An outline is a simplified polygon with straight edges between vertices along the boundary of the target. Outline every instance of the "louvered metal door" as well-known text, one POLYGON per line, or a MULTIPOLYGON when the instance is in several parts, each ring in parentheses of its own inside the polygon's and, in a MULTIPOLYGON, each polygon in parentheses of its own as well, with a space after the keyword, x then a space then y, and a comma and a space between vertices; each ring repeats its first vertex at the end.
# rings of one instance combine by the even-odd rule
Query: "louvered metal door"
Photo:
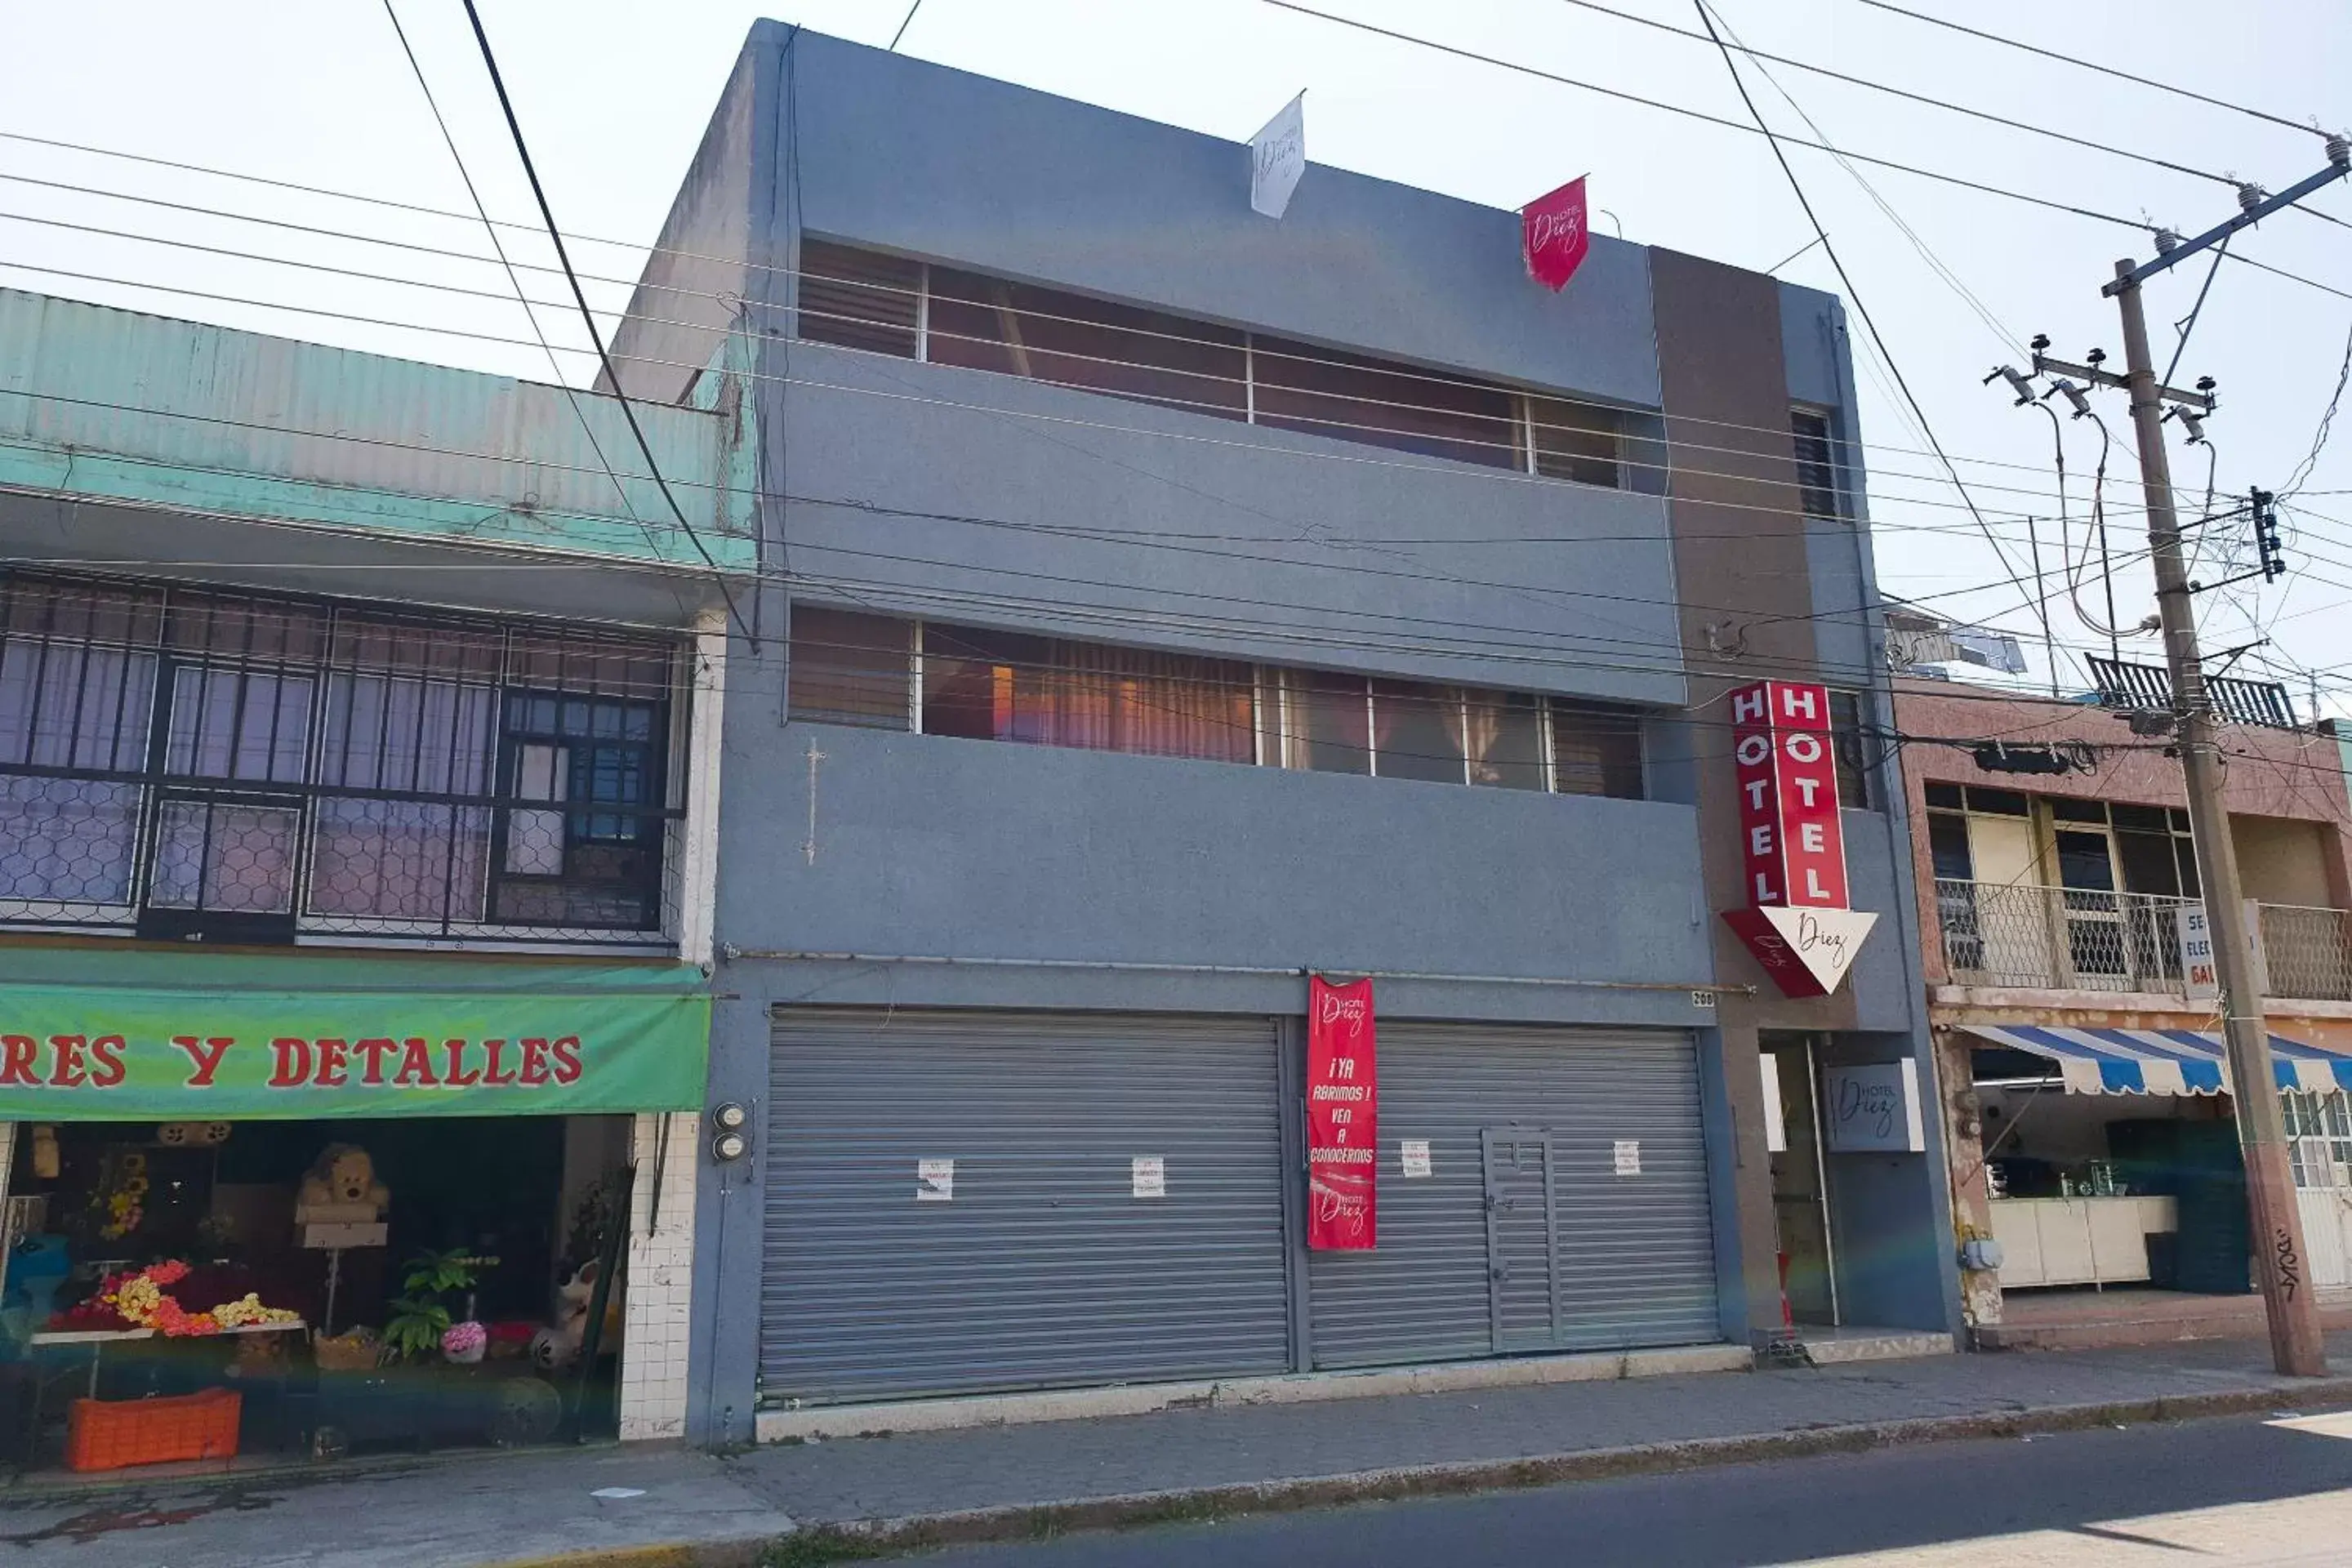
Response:
POLYGON ((1379 1247, 1367 1253, 1315 1252, 1309 1265, 1314 1363, 1328 1367, 1395 1364, 1542 1349, 1583 1350, 1710 1342, 1719 1337, 1710 1212, 1695 1049, 1687 1035, 1663 1031, 1383 1022, 1380 1026, 1379 1247), (1489 1136, 1513 1152, 1506 1185, 1533 1181, 1523 1148, 1540 1147, 1551 1237, 1547 1284, 1557 1312, 1540 1333, 1538 1304, 1518 1293, 1529 1278, 1523 1221, 1489 1232, 1486 1149, 1489 1136), (1429 1176, 1406 1177, 1400 1154, 1406 1140, 1428 1143, 1429 1176), (1618 1143, 1631 1143, 1640 1173, 1618 1174, 1618 1143))
POLYGON ((1549 1131, 1512 1129, 1481 1133, 1486 1208, 1492 1344, 1499 1351, 1549 1348, 1555 1342, 1559 1314, 1557 1271, 1558 1236, 1556 1196, 1551 1178, 1549 1131))
POLYGON ((762 1399, 823 1402, 1284 1372, 1289 1359, 1276 1035, 1266 1018, 786 1009, 774 1016, 762 1308, 762 1399))

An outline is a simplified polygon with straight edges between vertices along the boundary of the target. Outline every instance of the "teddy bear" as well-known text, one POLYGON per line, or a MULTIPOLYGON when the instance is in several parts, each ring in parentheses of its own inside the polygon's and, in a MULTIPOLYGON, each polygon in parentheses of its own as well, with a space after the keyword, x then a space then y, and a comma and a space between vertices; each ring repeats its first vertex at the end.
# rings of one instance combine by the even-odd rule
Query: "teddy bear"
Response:
POLYGON ((376 1180, 371 1156, 358 1146, 338 1143, 325 1147, 299 1184, 297 1214, 298 1221, 318 1210, 332 1210, 339 1220, 373 1220, 382 1218, 392 1198, 388 1188, 376 1180))
MULTIPOLYGON (((533 1336, 529 1348, 530 1358, 543 1371, 552 1371, 573 1363, 583 1347, 595 1283, 602 1268, 599 1261, 592 1258, 558 1289, 557 1321, 552 1327, 542 1328, 533 1336)), ((605 1321, 599 1346, 599 1359, 615 1354, 620 1347, 623 1317, 619 1291, 608 1292, 605 1321)))

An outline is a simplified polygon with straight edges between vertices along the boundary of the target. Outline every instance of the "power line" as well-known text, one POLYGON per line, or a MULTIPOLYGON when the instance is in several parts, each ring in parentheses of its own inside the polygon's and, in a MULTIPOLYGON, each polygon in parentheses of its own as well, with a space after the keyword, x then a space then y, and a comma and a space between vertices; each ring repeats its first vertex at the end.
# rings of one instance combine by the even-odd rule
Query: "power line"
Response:
POLYGON ((576 276, 531 157, 474 1, 463 2, 523 168, 611 389, 646 465, 647 471, 687 535, 713 574, 713 579, 731 617, 755 653, 759 644, 740 614, 717 563, 670 490, 605 349, 603 337, 576 276))
MULTIPOLYGON (((2348 291, 2274 265, 2258 260, 2236 251, 2226 251, 2227 258, 2238 263, 2336 298, 2352 300, 2352 291, 2348 291)), ((2315 212, 2318 210, 2298 205, 2294 210, 2315 212)))
MULTIPOLYGON (((1439 571, 1402 571, 1346 562, 1314 563, 1222 550, 1160 536, 969 514, 891 507, 853 498, 804 493, 761 492, 761 499, 890 518, 1027 532, 1097 543, 1252 562, 1268 567, 1285 567, 1509 591, 1602 600, 1658 608, 1690 609, 1738 616, 1751 607, 1487 582, 1439 571)), ((876 558, 898 563, 1106 587, 1134 588, 1136 584, 1073 578, 955 560, 874 552, 876 558)), ((1566 636, 1586 643, 1679 647, 1679 638, 1622 637, 1456 620, 1442 623, 1472 631, 1495 631, 1518 639, 1566 636)), ((1866 625, 1866 613, 1861 605, 1820 611, 1806 616, 1760 616, 1756 623, 1810 620, 1851 620, 1866 625)), ((165 459, 125 457, 121 461, 252 478, 281 477, 165 459)), ((1356 549, 1403 542, 1360 540, 1340 544, 1320 538, 1296 538, 1286 541, 1260 541, 1328 550, 1356 549)), ((1991 584, 1971 584, 1961 588, 1908 595, 1916 604, 1982 592, 1991 584)), ((474 541, 462 546, 455 542, 433 542, 450 548, 506 549, 509 542, 474 541)), ((1343 606, 1293 605, 1282 607, 1320 613, 1356 614, 1343 606)), ((845 546, 808 544, 810 551, 860 553, 845 546)), ((1665 543, 1664 535, 1622 536, 1632 542, 1665 543)), ((541 520, 568 514, 541 505, 533 514, 541 520)), ((299 527, 284 520, 251 520, 268 526, 299 527)), ((1706 538, 1753 538, 1752 534, 1728 534, 1706 538)))
MULTIPOLYGON (((486 265, 493 264, 494 258, 473 252, 278 219, 259 215, 173 201, 126 192, 0 171, 0 180, 236 222, 486 265)), ((0 140, 13 140, 123 161, 203 174, 210 176, 364 205, 475 224, 477 216, 384 198, 278 180, 210 166, 190 164, 131 153, 0 131, 0 140)), ((745 267, 749 270, 791 277, 805 276, 801 269, 694 251, 675 247, 649 246, 575 233, 572 238, 688 260, 717 260, 745 267)), ((729 303, 747 303, 713 290, 689 289, 680 285, 583 273, 576 274, 583 280, 729 303)), ((233 256, 249 256, 253 253, 226 250, 147 234, 100 228, 24 214, 8 214, 16 220, 63 227, 85 227, 90 232, 233 256)), ((325 264, 297 262, 285 258, 267 258, 288 265, 410 284, 416 287, 501 299, 505 297, 457 286, 330 267, 325 264)), ((2238 257, 2234 258, 2297 284, 2350 300, 2352 294, 2281 268, 2238 257)), ((12 264, 57 275, 127 286, 162 289, 167 286, 141 283, 24 264, 12 264)), ((1548 389, 1543 395, 1556 401, 1581 406, 1616 409, 1622 405, 1584 398, 1571 393, 1548 389)), ((1923 450, 1884 442, 1861 441, 1851 444, 1864 451, 1885 451, 1909 455, 1932 455, 1923 450)), ((1757 433, 1782 433, 1728 421, 1681 416, 1682 422, 1757 433)), ((1209 341, 1140 328, 1126 329, 1130 335, 1194 344, 1209 341)), ((1958 455, 1954 459, 1982 467, 2028 468, 2032 467, 1989 458, 1958 455)), ((1423 374, 1400 369, 1387 374, 1405 379, 1458 382, 1459 378, 1423 374)), ((511 264, 519 269, 550 273, 560 273, 562 268, 518 259, 511 264)), ((425 331, 443 331, 413 323, 379 321, 373 318, 346 318, 425 331)), ((538 226, 492 219, 495 226, 540 232, 538 226)), ((1028 312, 1037 320, 1060 322, 1076 320, 1045 312, 1028 312)), ((264 308, 303 309, 231 298, 230 302, 247 303, 264 308)), ((904 292, 891 285, 877 283, 864 286, 877 292, 904 292)), ((1277 351, 1266 350, 1265 354, 1318 363, 1309 356, 1279 355, 1277 351)), ((559 352, 585 354, 593 351, 559 345, 559 352)), ((1987 319, 1999 335, 2007 336, 2007 329, 1987 319)), ((1844 458, 1832 457, 1833 466, 1853 467, 1844 458)), ((455 333, 449 335, 480 337, 484 334, 455 333)), ((636 363, 669 363, 642 359, 636 363)), ((194 297, 225 298, 198 293, 194 297)), ((1752 131, 1753 127, 1737 126, 1733 128, 1752 131)), ((332 312, 309 311, 313 314, 336 314, 332 312)), ((501 342, 512 340, 491 338, 501 342)), ((1811 249, 1817 240, 1803 248, 1811 249)))
MULTIPOLYGON (((879 507, 850 498, 814 495, 771 497, 801 504, 861 510, 876 514, 979 526, 993 526, 1043 533, 1052 537, 1087 538, 1094 542, 1152 549, 1181 548, 1168 541, 1145 536, 1097 537, 1055 525, 963 515, 879 507)), ((1503 633, 1514 640, 1509 646, 1520 646, 1530 638, 1563 636, 1595 645, 1620 644, 1637 647, 1679 648, 1676 639, 1644 637, 1613 637, 1593 633, 1560 633, 1521 626, 1504 626, 1464 622, 1455 617, 1442 624, 1463 630, 1485 630, 1503 633)), ((1047 574, 974 565, 961 561, 876 552, 877 557, 905 563, 954 570, 987 571, 998 575, 1044 577, 1047 574)), ((1407 573, 1349 564, 1337 569, 1400 578, 1441 582, 1452 585, 1472 585, 1470 581, 1450 574, 1427 572, 1407 573)), ((535 548, 508 542, 425 542, 446 549, 505 550, 535 548)), ((1680 600, 1637 600, 1629 595, 1617 597, 1659 607, 1716 609, 1730 615, 1739 613, 1744 606, 1686 605, 1680 600)), ((1797 619, 1864 619, 1864 610, 1858 605, 1851 608, 1835 607, 1797 619)), ((320 527, 286 520, 244 519, 262 526, 282 527, 299 531, 319 531, 320 527)), ((1305 562, 1246 556, 1234 558, 1320 571, 1334 569, 1305 562)), ((1973 584, 1968 587, 1912 596, 1917 601, 1959 596, 1983 590, 1973 584)), ((1348 615, 1363 614, 1342 605, 1296 605, 1297 609, 1348 615)), ((1093 585, 1131 590, 1136 586, 1131 579, 1109 583, 1094 579, 1072 579, 1093 585)), ((127 461, 153 463, 181 470, 187 464, 132 458, 127 461)), ((1331 548, 1328 542, 1299 538, 1289 542, 1331 548)), ((543 509, 536 515, 555 515, 543 509)), ((814 549, 835 549, 842 547, 811 546, 814 549)), ((1215 555, 1223 552, 1198 552, 1215 555)), ((751 575, 763 574, 755 569, 751 575)))
POLYGON ((1881 0, 1857 0, 1862 5, 2084 69, 2231 111, 2287 129, 2325 137, 2326 132, 2272 113, 2010 37, 1988 32, 1881 0))
MULTIPOLYGON (((1197 433, 1108 423, 1036 411, 968 403, 914 393, 744 371, 735 373, 749 381, 769 381, 812 389, 947 408, 978 415, 1318 460, 1517 485, 1559 485, 1570 482, 1519 470, 1444 460, 1408 461, 1357 452, 1338 452, 1226 438, 1197 433)), ((341 432, 287 431, 283 426, 185 411, 136 406, 0 386, 0 395, 39 396, 65 405, 102 407, 123 412, 385 446, 407 446, 415 450, 492 462, 526 462, 530 458, 397 442, 341 432)), ((1717 510, 1760 512, 1780 518, 1796 515, 1789 505, 1717 500, 1707 503, 1717 510)), ((1975 510, 1919 498, 1881 496, 1881 500, 1938 510, 1975 510)), ((1921 525, 1887 522, 1864 525, 1888 531, 1944 531, 1921 525)), ((1747 475, 1688 468, 1675 470, 1700 476, 1747 479, 1747 475)), ((678 362, 641 358, 637 362, 687 368, 678 362)), ((678 481, 688 489, 727 489, 730 487, 678 481)), ((599 472, 572 465, 569 471, 599 472)), ((1239 504, 1211 495, 1219 504, 1239 504)))
MULTIPOLYGON (((1652 98, 1317 9, 1292 0, 1260 0, 1264 4, 1386 38, 1428 48, 1436 52, 1661 110, 1749 135, 1771 135, 1758 126, 1652 98)), ((1912 164, 1857 153, 1845 153, 1855 160, 1988 195, 2145 233, 2155 232, 2155 225, 1983 183, 1912 164)), ((1840 150, 1826 143, 1786 137, 1788 143, 1830 153, 1840 150)))
MULTIPOLYGON (((1953 101, 1903 89, 1885 82, 1850 74, 1808 61, 1759 50, 1737 40, 1736 34, 1732 47, 1754 61, 1782 65, 1817 76, 1990 123, 2234 188, 2242 183, 2228 175, 2208 171, 1953 101)), ((1705 45, 1710 42, 1706 35, 1590 0, 1560 0, 1564 3, 1705 45)))
MULTIPOLYGON (((3 219, 218 256, 474 298, 504 300, 508 294, 456 284, 208 245, 146 232, 111 228, 18 212, 0 212, 3 219)), ((102 189, 65 184, 0 172, 0 179, 314 235, 488 265, 494 259, 472 253, 318 227, 225 210, 197 207, 102 189)), ((28 262, 0 262, 21 269, 121 287, 138 288, 419 331, 528 345, 520 341, 407 321, 347 314, 280 302, 208 293, 168 285, 52 268, 28 262)), ((628 280, 582 274, 583 279, 725 303, 752 304, 716 291, 649 282, 631 286, 628 280)), ((1548 387, 1538 395, 1552 402, 1622 414, 1627 406, 1548 387)), ((1119 329, 1125 336, 1192 346, 1226 346, 1213 340, 1136 327, 1119 329)), ((1786 435, 1784 429, 1679 415, 1678 423, 1756 434, 1786 435)), ((1381 370, 1386 378, 1459 387, 1463 380, 1401 366, 1381 370)), ((1255 357, 1320 366, 1335 363, 1308 355, 1260 347, 1255 357)), ((1860 450, 1918 456, 1927 452, 1890 443, 1858 441, 1847 444, 1860 450)), ((1030 320, 1058 324, 1096 325, 1082 319, 1032 310, 1021 313, 1030 320)), ((2032 466, 1982 457, 1962 456, 1957 459, 1982 467, 2030 469, 2032 466)), ((828 276, 776 265, 756 268, 794 278, 828 276)), ((641 316, 655 324, 684 326, 709 331, 707 323, 641 316)), ((1327 395, 1338 400, 1385 406, 1411 406, 1342 394, 1327 395)), ((1861 468, 1859 461, 1833 452, 1829 465, 1843 471, 1861 468)), ((898 294, 917 293, 884 283, 860 284, 870 292, 898 294)), ((856 320, 802 306, 799 315, 826 320, 856 320)), ((991 341, 933 328, 931 335, 981 343, 991 341)), ((555 273, 561 268, 518 260, 511 265, 520 269, 555 273)), ((615 353, 623 362, 672 365, 677 363, 615 353)), ((1104 363, 1099 357, 1057 350, 1057 358, 1104 363)), ((1680 444, 1697 450, 1733 451, 1750 457, 1748 449, 1680 444)), ((559 344, 555 352, 585 355, 594 351, 559 344)), ((1883 470, 1878 478, 1924 478, 1883 470)), ((1200 379, 1221 379, 1200 373, 1189 373, 1200 379)), ((536 306, 554 303, 532 299, 536 306)))
MULTIPOLYGON (((519 299, 527 307, 552 303, 532 299, 518 288, 514 295, 461 286, 373 272, 169 238, 0 211, 0 220, 20 221, 63 228, 270 265, 411 287, 432 291, 457 293, 471 298, 501 300, 519 299)), ((1808 487, 1802 479, 1779 479, 1703 468, 1673 459, 1653 463, 1631 458, 1621 458, 1621 466, 1630 469, 1715 478, 1741 478, 1759 484, 1801 490, 1808 487)), ((1486 447, 1517 451, 1518 428, 1523 422, 1516 416, 1481 416, 1454 410, 1454 416, 1509 427, 1511 438, 1482 441, 1470 437, 1448 437, 1453 445, 1486 447)), ((1332 392, 1318 392, 1317 398, 1361 405, 1368 409, 1421 412, 1425 405, 1390 399, 1332 392)), ((555 367, 557 384, 572 396, 572 391, 553 356, 559 353, 587 354, 593 350, 551 344, 545 337, 533 316, 531 322, 536 341, 555 367)), ((1227 403, 1203 399, 1196 402, 1167 397, 1153 397, 1138 401, 1229 416, 1231 410, 1227 403)), ((1310 425, 1342 432, 1387 431, 1387 426, 1367 425, 1349 420, 1292 416, 1289 423, 1310 425)), ((1738 448, 1677 440, 1672 444, 1672 451, 1752 456, 1748 448, 1738 448)), ((2028 487, 1979 479, 1979 489, 2047 500, 2047 492, 2028 487)), ((1870 476, 1874 481, 1914 480, 1940 484, 1942 480, 1934 476, 1879 468, 1870 476)), ((1839 472, 1844 483, 1853 481, 1864 465, 1832 452, 1826 466, 1839 472)), ((1055 359, 1087 364, 1119 365, 1127 363, 1108 356, 1056 351, 1055 359)), ((931 337, 989 346, 996 341, 976 335, 950 332, 934 327, 931 337)), ((124 279, 91 279, 122 287, 156 289, 167 291, 178 291, 173 287, 124 279)), ((660 325, 675 325, 708 331, 706 323, 676 321, 669 318, 641 316, 636 319, 660 325)), ((1882 500, 1927 506, 1953 506, 1958 503, 1937 502, 1923 498, 1882 494, 1882 500)), ((1203 373, 1180 372, 1190 378, 1239 385, 1239 380, 1203 373)), ((1581 426, 1556 425, 1546 420, 1527 420, 1538 429, 1581 430, 1581 426)), ((1267 352, 1254 356, 1259 359, 1295 359, 1307 363, 1329 363, 1267 352)), ((307 307, 254 300, 260 308, 303 311, 307 307)), ((30 263, 18 263, 0 259, 0 268, 17 267, 35 271, 54 270, 30 263)), ((440 330, 427 323, 400 323, 413 331, 434 331, 440 330)), ((836 318, 803 308, 800 313, 827 319, 849 320, 853 318, 836 318)), ((1425 378, 1452 387, 1465 384, 1431 377, 1425 378)), ((1635 437, 1636 444, 1663 446, 1666 443, 1646 441, 1635 437)), ((1618 405, 1595 405, 1614 411, 1622 411, 1618 405)), ((1780 434, 1766 427, 1757 427, 1760 433, 1780 434)), ((614 357, 625 362, 634 356, 621 354, 614 357)), ((150 410, 160 415, 170 415, 175 411, 150 410)), ((1983 464, 1988 459, 1961 459, 1983 464)), ((1576 400, 1561 398, 1553 401, 1570 402, 1576 400)), ((92 275, 68 274, 87 278, 92 275)))
MULTIPOLYGON (((1929 268, 2007 348, 2021 350, 2021 342, 1956 274, 1847 156, 1837 153, 1836 160, 1929 268)), ((1735 47, 1740 48, 1818 141, 1827 143, 1828 136, 1783 84, 1761 63, 1765 58, 1748 48, 1727 20, 1718 15, 1716 19, 1735 47)), ((1703 43, 1708 41, 1700 34, 1684 34, 1703 43)), ((1569 0, 1572 4, 1590 4, 1591 0, 1569 0)))
POLYGON ((1780 136, 1769 129, 1749 93, 1728 46, 1719 37, 1706 0, 1693 0, 1700 19, 1718 49, 1744 105, 1767 142, 1839 278, 1922 430, 2008 576, 2030 606, 2034 601, 1948 457, 1879 329, 1781 148, 1780 136))
POLYGON ((383 0, 385 13, 471 202, 481 216, 490 243, 513 288, 514 293, 599 466, 607 475, 625 512, 646 532, 648 544, 658 556, 660 546, 632 505, 625 487, 613 467, 538 320, 538 316, 482 200, 392 1, 383 0))
POLYGON ((2327 443, 2348 379, 2352 379, 2352 332, 2347 332, 2345 353, 2330 398, 2321 417, 2309 450, 2279 490, 2281 499, 2295 496, 2302 483, 2308 479, 2327 443))

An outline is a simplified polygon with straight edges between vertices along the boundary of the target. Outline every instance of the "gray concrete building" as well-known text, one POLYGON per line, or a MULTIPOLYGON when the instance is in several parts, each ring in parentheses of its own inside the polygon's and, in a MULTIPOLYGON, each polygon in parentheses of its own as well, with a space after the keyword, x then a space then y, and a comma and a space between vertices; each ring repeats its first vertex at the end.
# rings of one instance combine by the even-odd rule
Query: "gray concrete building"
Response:
POLYGON ((688 1431, 710 1442, 789 1435, 812 1409, 1675 1346, 1748 1348, 1840 1328, 1951 1334, 1958 1298, 1937 1114, 1865 1151, 1817 1115, 1828 1086, 1930 1083, 1903 790, 1895 779, 1844 317, 1836 299, 1753 272, 1602 237, 1560 294, 1526 275, 1517 214, 1314 165, 1279 221, 1251 211, 1248 147, 775 24, 753 28, 616 340, 625 389, 654 403, 687 400, 724 340, 751 341, 760 437, 760 588, 726 654, 710 1106, 742 1110, 741 1143, 701 1148, 688 1431), (1747 899, 1729 695, 1763 679, 1819 683, 1832 692, 1851 905, 1882 919, 1832 995, 1790 1000, 1719 918, 1747 899), (1377 1246, 1309 1249, 1304 1083, 1309 974, 1374 980, 1378 1045, 1377 1246))

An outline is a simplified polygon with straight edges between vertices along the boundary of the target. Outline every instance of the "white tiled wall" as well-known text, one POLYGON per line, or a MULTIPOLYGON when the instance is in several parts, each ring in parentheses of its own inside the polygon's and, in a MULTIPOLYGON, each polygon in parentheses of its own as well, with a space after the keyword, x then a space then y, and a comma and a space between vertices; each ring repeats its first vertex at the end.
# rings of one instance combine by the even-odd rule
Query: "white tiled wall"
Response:
POLYGON ((634 1120, 633 1141, 639 1178, 634 1190, 625 1287, 618 1436, 624 1440, 677 1438, 684 1435, 688 1378, 688 1347, 693 1258, 695 1185, 699 1159, 700 1119, 698 1113, 638 1114, 634 1120), (668 1121, 666 1157, 661 1148, 660 1128, 668 1121), (662 1183, 657 1213, 653 1201, 656 1181, 662 1183), (648 1217, 657 1222, 649 1236, 648 1217))

